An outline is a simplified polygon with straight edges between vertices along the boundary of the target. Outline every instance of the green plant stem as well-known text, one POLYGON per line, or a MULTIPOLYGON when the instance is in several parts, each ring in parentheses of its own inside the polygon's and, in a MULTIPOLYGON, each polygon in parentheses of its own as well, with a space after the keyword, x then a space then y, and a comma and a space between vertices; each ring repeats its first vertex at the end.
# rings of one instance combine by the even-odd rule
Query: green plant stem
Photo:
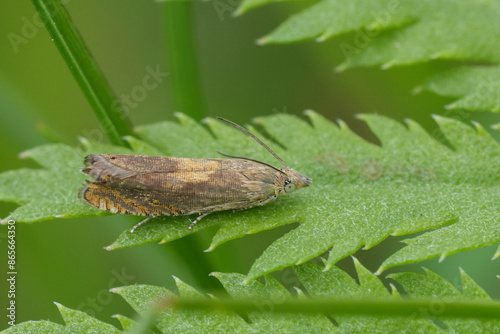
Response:
POLYGON ((187 1, 167 1, 165 4, 166 32, 168 61, 172 85, 174 106, 175 110, 185 113, 195 120, 200 120, 206 116, 202 105, 201 86, 199 78, 193 34, 191 15, 191 3, 187 1))
POLYGON ((281 303, 274 303, 269 299, 251 299, 251 300, 215 299, 178 299, 172 300, 166 305, 169 307, 189 309, 220 310, 230 311, 238 313, 257 312, 264 312, 271 313, 275 312, 286 313, 317 314, 327 314, 335 316, 341 314, 380 315, 415 317, 429 317, 433 318, 440 317, 473 318, 500 318, 500 303, 496 302, 474 301, 444 301, 437 299, 397 299, 393 298, 379 299, 368 298, 358 299, 322 299, 318 298, 304 299, 291 299, 281 303))
MULTIPOLYGON (((203 110, 197 62, 193 34, 191 14, 191 4, 187 1, 168 1, 164 4, 165 10, 167 49, 167 56, 170 78, 172 85, 172 93, 175 110, 183 113, 198 121, 206 116, 203 110)), ((182 257, 200 286, 206 290, 213 291, 221 287, 207 275, 214 269, 207 256, 197 256, 196 250, 201 251, 199 236, 195 235, 191 238, 179 241, 177 247, 178 255, 182 257)))
POLYGON ((127 146, 122 137, 133 133, 125 113, 120 107, 112 91, 79 34, 74 26, 70 17, 60 0, 32 0, 33 3, 40 17, 43 21, 49 33, 62 56, 93 109, 101 125, 103 130, 114 145, 127 146))

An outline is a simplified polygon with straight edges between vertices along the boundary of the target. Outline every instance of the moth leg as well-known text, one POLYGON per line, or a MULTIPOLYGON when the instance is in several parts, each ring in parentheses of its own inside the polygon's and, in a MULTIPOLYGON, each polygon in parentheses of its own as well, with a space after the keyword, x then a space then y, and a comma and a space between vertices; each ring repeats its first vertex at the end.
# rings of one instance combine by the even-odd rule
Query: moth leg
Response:
POLYGON ((130 232, 133 233, 134 233, 135 230, 142 225, 143 225, 151 219, 155 217, 156 216, 149 216, 147 217, 138 223, 134 226, 133 227, 130 232))
POLYGON ((274 201, 277 197, 278 196, 274 195, 270 197, 260 203, 259 202, 259 206, 262 206, 272 201, 273 199, 274 201))
POLYGON ((207 212, 205 213, 199 215, 201 216, 199 216, 192 222, 188 228, 189 229, 191 230, 200 220, 212 212, 207 212))
POLYGON ((249 206, 238 209, 236 209, 232 211, 233 213, 236 212, 245 210, 258 206, 262 206, 276 199, 277 197, 278 196, 274 195, 270 197, 261 202, 256 205, 249 206))

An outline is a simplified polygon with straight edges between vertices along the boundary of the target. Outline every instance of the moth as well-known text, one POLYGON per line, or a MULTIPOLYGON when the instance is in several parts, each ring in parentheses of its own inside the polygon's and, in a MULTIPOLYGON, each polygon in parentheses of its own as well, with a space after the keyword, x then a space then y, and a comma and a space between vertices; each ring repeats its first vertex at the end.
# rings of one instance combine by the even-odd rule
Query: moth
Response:
POLYGON ((143 216, 148 216, 132 228, 132 233, 140 226, 155 217, 200 214, 189 226, 190 230, 202 219, 213 212, 229 210, 238 211, 264 205, 280 196, 308 186, 312 180, 289 167, 279 156, 258 138, 241 126, 222 118, 217 119, 238 129, 255 140, 261 145, 282 164, 283 168, 275 167, 267 163, 248 158, 232 156, 217 152, 223 156, 230 159, 214 159, 167 157, 139 155, 92 154, 85 157, 82 173, 93 178, 95 182, 86 180, 78 195, 87 203, 99 209, 115 213, 143 216))

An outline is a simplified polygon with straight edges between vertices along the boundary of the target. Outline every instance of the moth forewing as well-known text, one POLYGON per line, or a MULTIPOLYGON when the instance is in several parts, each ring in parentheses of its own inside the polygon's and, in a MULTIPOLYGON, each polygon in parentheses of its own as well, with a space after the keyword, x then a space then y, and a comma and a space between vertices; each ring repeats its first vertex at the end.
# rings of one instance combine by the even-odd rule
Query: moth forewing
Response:
POLYGON ((153 217, 197 214, 201 215, 188 227, 191 228, 204 217, 212 212, 228 210, 238 211, 266 204, 279 196, 307 186, 312 180, 288 167, 273 151, 247 130, 227 120, 223 120, 255 139, 283 164, 285 168, 278 168, 263 162, 245 158, 223 159, 206 159, 163 157, 139 155, 92 154, 85 157, 82 173, 94 178, 95 182, 87 181, 79 193, 85 202, 100 209, 115 213, 148 216, 133 228, 132 231, 153 217))

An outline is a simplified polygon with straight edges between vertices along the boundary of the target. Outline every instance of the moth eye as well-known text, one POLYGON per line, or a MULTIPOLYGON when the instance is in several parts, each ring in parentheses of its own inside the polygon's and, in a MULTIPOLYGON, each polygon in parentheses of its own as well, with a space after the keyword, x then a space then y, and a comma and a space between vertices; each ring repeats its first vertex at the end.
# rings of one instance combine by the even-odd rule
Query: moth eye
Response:
POLYGON ((286 193, 289 193, 294 191, 296 187, 295 183, 292 183, 289 181, 285 183, 284 189, 286 193))

